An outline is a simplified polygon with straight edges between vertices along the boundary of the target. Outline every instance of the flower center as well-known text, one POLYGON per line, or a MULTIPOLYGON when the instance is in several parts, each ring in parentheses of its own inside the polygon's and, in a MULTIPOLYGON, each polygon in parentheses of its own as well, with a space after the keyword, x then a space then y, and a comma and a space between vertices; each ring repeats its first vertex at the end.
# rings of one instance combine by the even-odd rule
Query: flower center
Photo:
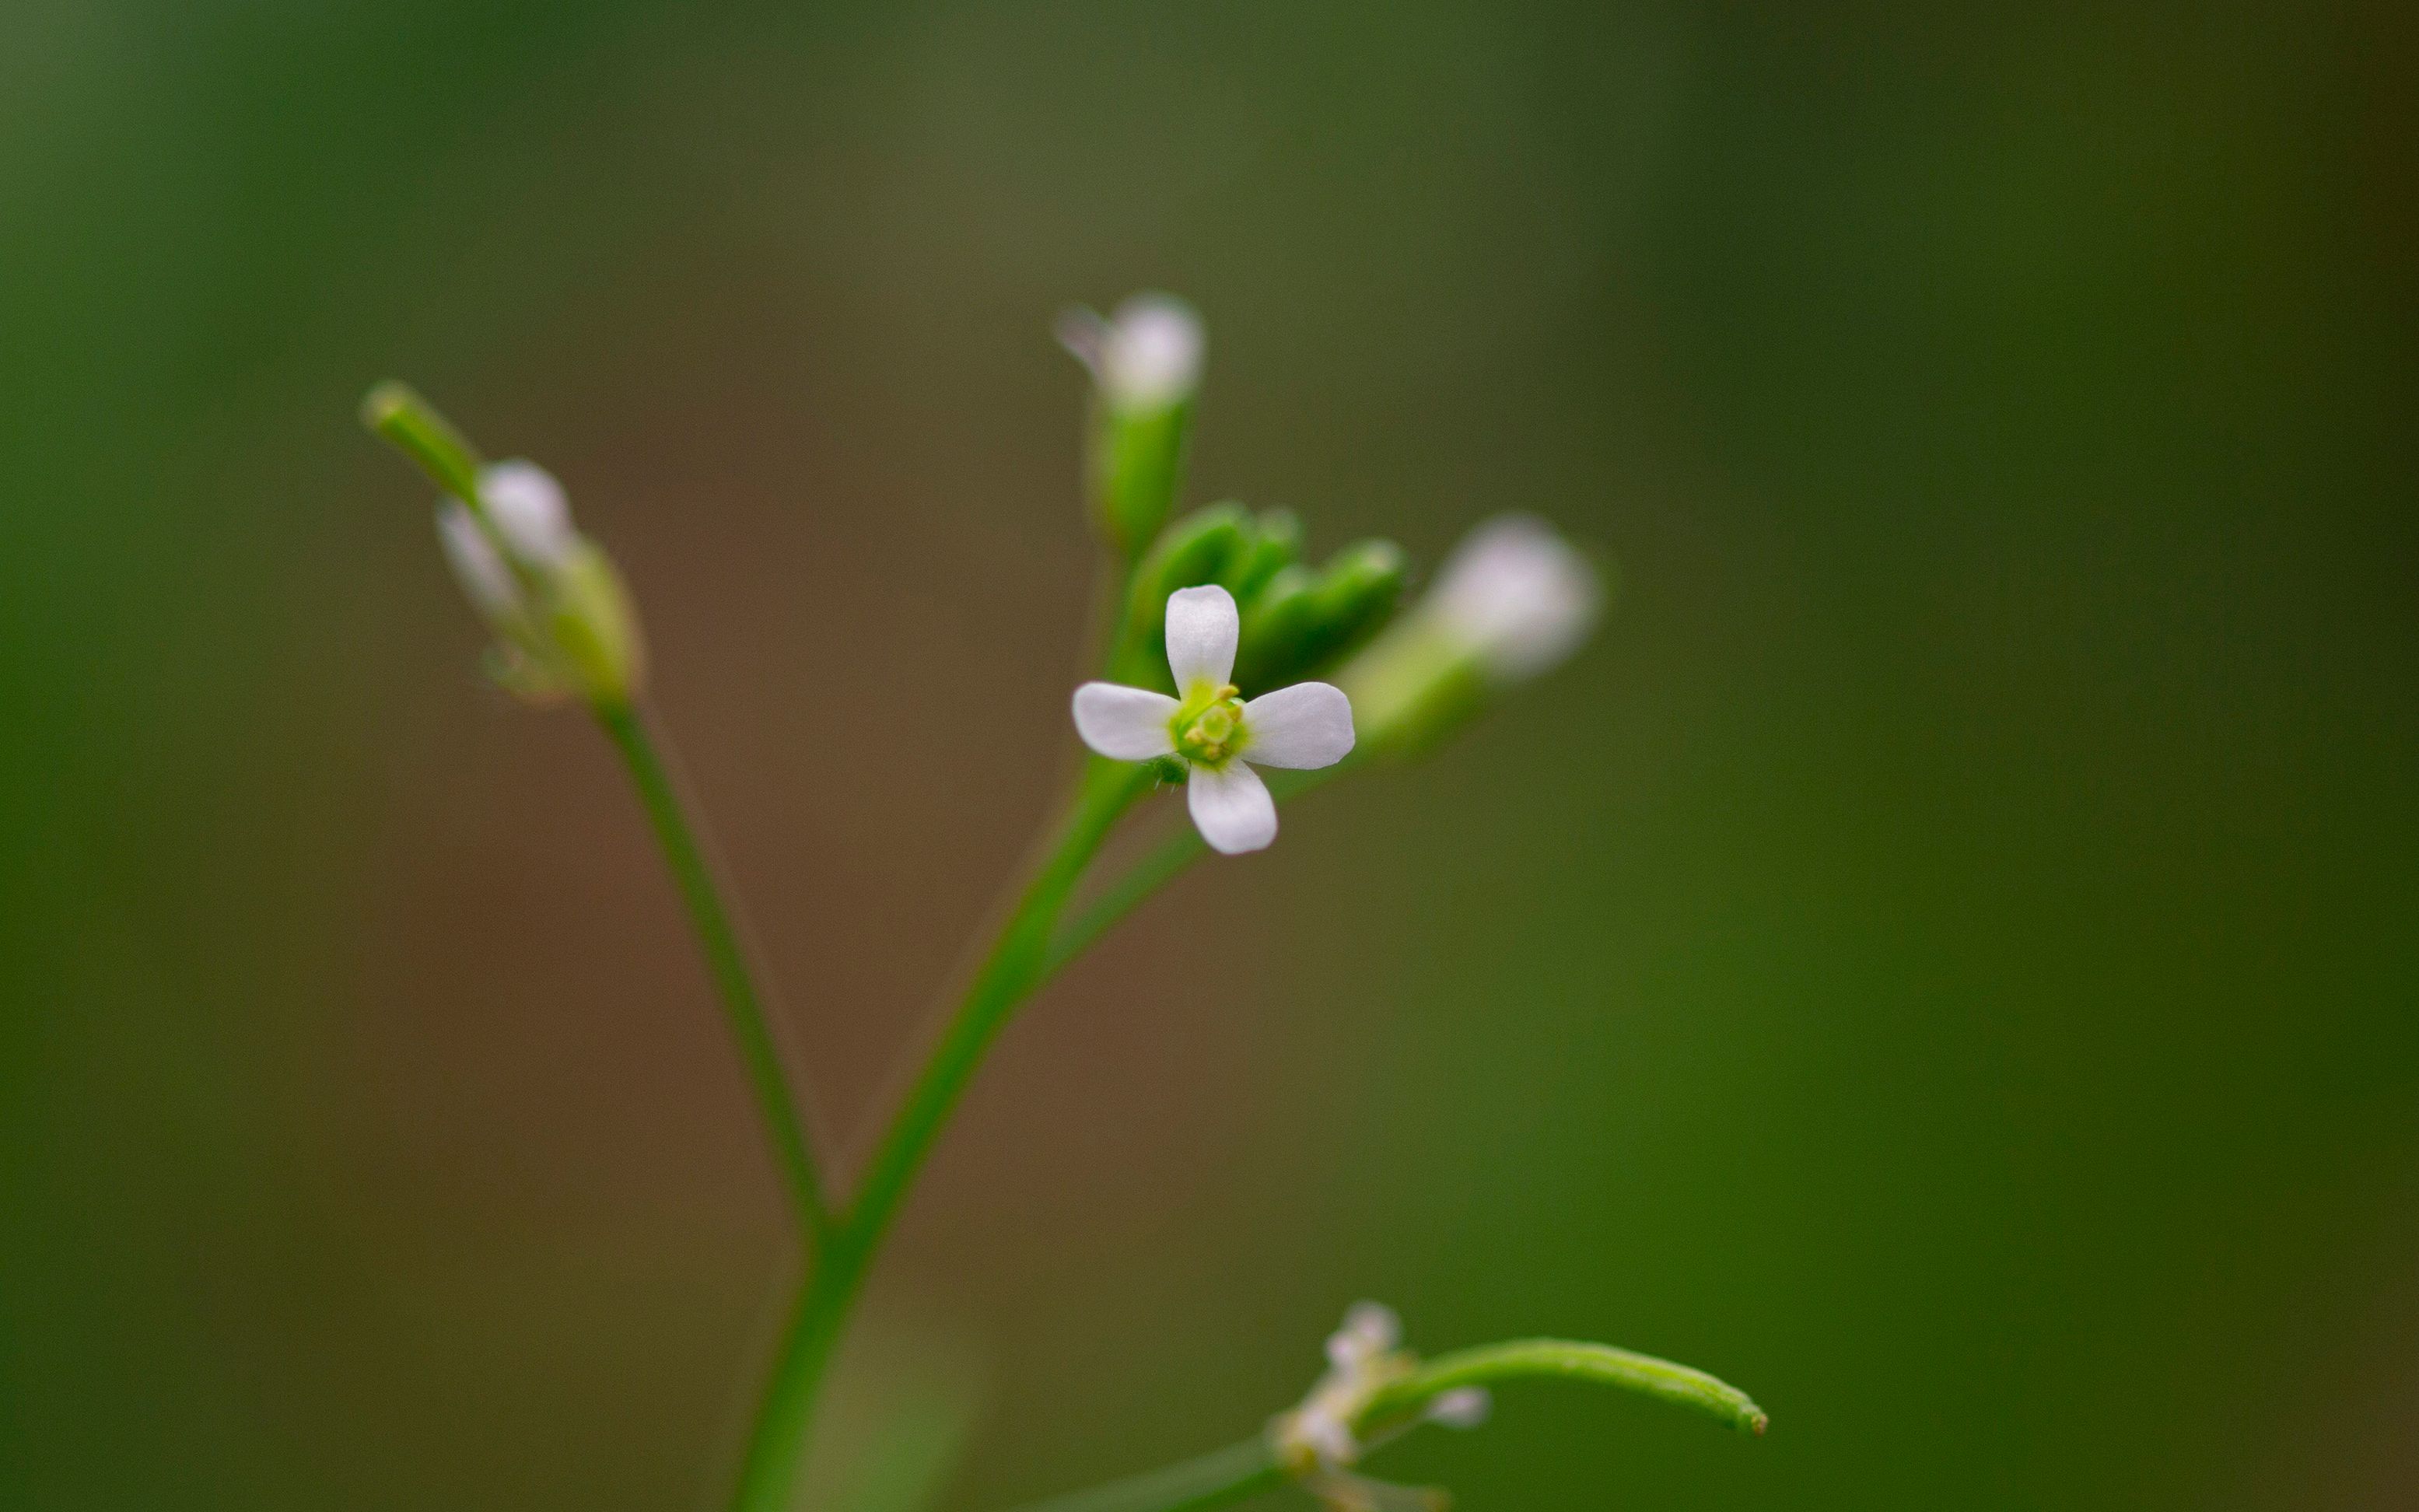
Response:
POLYGON ((1236 687, 1230 685, 1206 691, 1206 699, 1198 702, 1189 701, 1173 722, 1173 732, 1179 753, 1189 761, 1216 766, 1230 757, 1240 746, 1242 733, 1241 705, 1236 687))

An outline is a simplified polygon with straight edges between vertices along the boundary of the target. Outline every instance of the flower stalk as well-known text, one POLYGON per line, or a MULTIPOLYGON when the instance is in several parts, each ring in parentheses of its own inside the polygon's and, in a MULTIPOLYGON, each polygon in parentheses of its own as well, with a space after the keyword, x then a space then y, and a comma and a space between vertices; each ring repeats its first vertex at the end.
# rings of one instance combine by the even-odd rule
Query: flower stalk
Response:
POLYGON ((407 385, 389 381, 373 389, 362 406, 363 423, 406 454, 444 491, 439 516, 441 537, 470 595, 501 637, 492 669, 506 688, 538 702, 578 692, 625 765, 684 903, 743 1062, 790 1205, 810 1251, 825 1242, 835 1219, 812 1142, 805 1098, 793 1081, 729 906, 691 815, 637 698, 637 626, 604 552, 574 532, 557 486, 529 464, 489 465, 442 414, 407 385))
POLYGON ((1055 837, 872 1156, 847 1209, 822 1246, 780 1344, 741 1470, 734 1512, 786 1512, 809 1441, 816 1397, 871 1262, 921 1166, 989 1047, 1018 1007, 1047 976, 1050 940, 1074 886, 1118 818, 1148 787, 1148 770, 1096 759, 1088 761, 1055 837))
POLYGON ((749 969, 747 956, 697 832, 644 714, 633 704, 597 706, 594 717, 625 764, 697 935, 767 1132, 778 1166, 810 1254, 819 1254, 829 1242, 836 1222, 799 1097, 794 1097, 780 1045, 749 969))

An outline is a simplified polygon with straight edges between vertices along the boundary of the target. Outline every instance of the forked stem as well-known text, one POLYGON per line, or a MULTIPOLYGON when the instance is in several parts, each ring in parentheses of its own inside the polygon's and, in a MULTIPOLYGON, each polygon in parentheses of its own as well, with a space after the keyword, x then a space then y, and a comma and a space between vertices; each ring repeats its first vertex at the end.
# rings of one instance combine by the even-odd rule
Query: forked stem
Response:
POLYGON ((1148 785, 1149 770, 1090 758, 1054 840, 871 1157, 855 1194, 824 1240, 781 1341, 748 1443, 732 1505, 739 1512, 788 1512, 810 1432, 815 1400, 868 1270, 918 1171, 990 1045, 1018 1006, 1047 976, 1051 939, 1071 891, 1117 820, 1148 785))

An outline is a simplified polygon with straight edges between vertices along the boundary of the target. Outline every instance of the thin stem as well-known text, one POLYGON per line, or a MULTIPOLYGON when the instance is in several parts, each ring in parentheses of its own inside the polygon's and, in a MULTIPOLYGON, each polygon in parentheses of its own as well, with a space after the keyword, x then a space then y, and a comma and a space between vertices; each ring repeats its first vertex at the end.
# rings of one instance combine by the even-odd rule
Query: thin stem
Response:
POLYGON ((1080 1492, 1028 1504, 1018 1512, 1205 1512, 1275 1489, 1289 1479, 1265 1434, 1180 1463, 1080 1492))
POLYGON ((739 938, 692 822, 643 716, 630 704, 598 705, 594 715, 626 765, 694 927, 772 1142, 776 1158, 810 1250, 822 1250, 832 1238, 836 1218, 827 1200, 798 1094, 794 1091, 739 938))
MULTIPOLYGON (((1105 887, 1072 918, 1061 925, 1052 939, 1044 963, 1043 977, 1053 977, 1094 944, 1129 913, 1210 852, 1196 829, 1188 825, 1163 841, 1105 887)), ((1349 758, 1335 766, 1309 771, 1283 771, 1267 773, 1273 796, 1282 804, 1302 795, 1359 764, 1349 758)))
POLYGON ((786 1512, 809 1433, 816 1395, 874 1255, 916 1176, 989 1046, 1018 1006, 1045 979, 1051 936, 1071 889, 1117 819, 1145 789, 1149 769, 1091 758, 1055 837, 870 1161, 855 1195, 827 1239, 785 1332, 747 1452, 733 1505, 742 1512, 786 1512))

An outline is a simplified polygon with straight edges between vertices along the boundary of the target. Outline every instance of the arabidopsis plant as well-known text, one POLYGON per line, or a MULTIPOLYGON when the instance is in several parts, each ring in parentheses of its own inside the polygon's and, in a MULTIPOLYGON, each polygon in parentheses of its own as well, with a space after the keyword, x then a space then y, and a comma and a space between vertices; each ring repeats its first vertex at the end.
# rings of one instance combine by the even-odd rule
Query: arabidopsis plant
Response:
POLYGON ((1190 812, 1205 841, 1225 855, 1259 851, 1274 841, 1278 826, 1274 801, 1253 765, 1306 770, 1333 765, 1351 751, 1355 738, 1350 702, 1341 689, 1322 682, 1299 683, 1245 702, 1230 680, 1240 636, 1240 614, 1228 590, 1213 584, 1178 590, 1166 600, 1165 637, 1170 668, 1180 697, 1104 682, 1086 682, 1072 696, 1073 721, 1084 742, 1102 756, 1138 763, 1174 758, 1184 766, 1190 812))

